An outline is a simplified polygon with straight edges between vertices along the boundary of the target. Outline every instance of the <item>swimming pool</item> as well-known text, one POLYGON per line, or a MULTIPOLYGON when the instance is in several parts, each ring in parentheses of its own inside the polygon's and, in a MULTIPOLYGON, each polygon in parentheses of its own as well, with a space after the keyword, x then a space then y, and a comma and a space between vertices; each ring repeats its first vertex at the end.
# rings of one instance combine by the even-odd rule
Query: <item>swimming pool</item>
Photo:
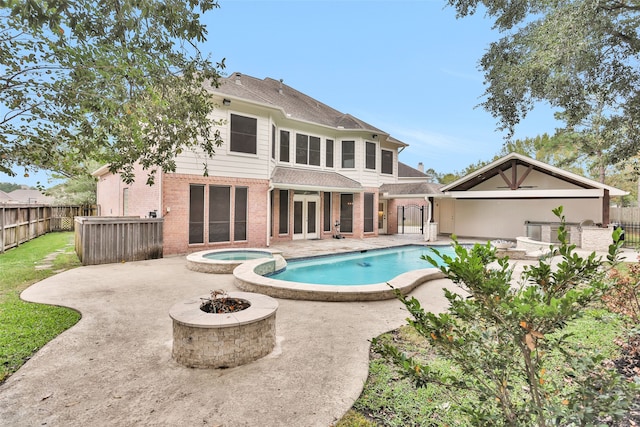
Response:
MULTIPOLYGON (((444 278, 444 274, 426 261, 420 259, 421 254, 433 253, 429 246, 415 245, 411 248, 404 246, 381 250, 377 249, 359 252, 315 257, 304 260, 285 260, 281 254, 275 254, 272 259, 249 260, 237 266, 233 271, 235 285, 243 291, 260 293, 279 298, 321 301, 370 301, 396 298, 396 291, 406 294, 418 286, 428 281, 444 278), (334 263, 347 260, 362 264, 357 267, 367 271, 367 279, 352 280, 350 283, 336 284, 336 276, 328 280, 329 284, 318 284, 321 273, 307 273, 308 277, 301 276, 295 280, 283 280, 273 275, 273 273, 286 271, 288 265, 298 262, 310 265, 317 262, 321 271, 334 269, 334 263), (384 256, 386 251, 395 255, 386 254, 387 260, 383 269, 389 269, 384 275, 373 276, 370 269, 376 264, 384 264, 378 258, 370 259, 372 255, 384 256), (390 264, 399 264, 398 259, 404 258, 408 260, 413 259, 417 264, 407 265, 399 270, 391 271, 390 264), (424 252, 408 250, 418 248, 424 252), (385 279, 394 274, 397 274, 390 279, 385 279)), ((451 246, 436 246, 440 252, 452 250, 451 246)), ((353 279, 356 277, 344 272, 342 274, 353 279)))
MULTIPOLYGON (((302 283, 347 286, 363 285, 386 282, 408 271, 434 267, 427 261, 422 259, 422 255, 431 255, 434 259, 438 259, 430 246, 418 245, 410 245, 393 248, 377 249, 352 253, 338 254, 302 259, 296 259, 288 260, 285 269, 265 276, 280 280, 302 283)), ((454 256, 454 249, 450 246, 435 246, 439 252, 454 256)))

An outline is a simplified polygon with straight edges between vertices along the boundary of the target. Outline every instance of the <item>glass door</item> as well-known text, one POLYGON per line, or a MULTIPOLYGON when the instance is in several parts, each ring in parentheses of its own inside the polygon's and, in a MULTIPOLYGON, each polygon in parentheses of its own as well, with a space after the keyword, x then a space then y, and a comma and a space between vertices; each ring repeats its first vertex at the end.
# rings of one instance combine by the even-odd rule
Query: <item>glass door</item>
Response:
POLYGON ((387 200, 380 200, 378 204, 378 234, 387 234, 387 200))
POLYGON ((314 239, 318 238, 318 220, 319 218, 318 211, 320 204, 318 195, 294 195, 294 210, 293 214, 294 224, 294 228, 293 239, 314 239))

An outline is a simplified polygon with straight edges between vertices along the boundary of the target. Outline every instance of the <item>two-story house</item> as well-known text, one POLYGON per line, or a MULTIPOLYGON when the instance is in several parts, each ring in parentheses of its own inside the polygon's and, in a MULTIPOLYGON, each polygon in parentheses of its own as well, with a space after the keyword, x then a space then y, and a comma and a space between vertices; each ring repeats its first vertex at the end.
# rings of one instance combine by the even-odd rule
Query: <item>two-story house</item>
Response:
POLYGON ((176 159, 176 173, 161 173, 152 187, 146 186, 142 171, 135 183, 125 184, 105 166, 94 173, 98 178, 97 200, 101 216, 156 216, 164 218, 164 254, 186 253, 208 248, 231 247, 265 247, 273 242, 300 239, 325 239, 337 236, 357 238, 397 233, 397 205, 410 201, 426 208, 426 218, 433 218, 433 197, 439 195, 439 185, 429 183, 427 175, 398 161, 398 155, 407 145, 383 131, 348 114, 342 113, 284 84, 282 80, 260 79, 236 73, 222 80, 218 88, 208 88, 219 107, 213 113, 223 124, 219 130, 224 143, 211 159, 201 153, 186 151, 176 159), (208 176, 203 176, 203 163, 207 164, 208 176))

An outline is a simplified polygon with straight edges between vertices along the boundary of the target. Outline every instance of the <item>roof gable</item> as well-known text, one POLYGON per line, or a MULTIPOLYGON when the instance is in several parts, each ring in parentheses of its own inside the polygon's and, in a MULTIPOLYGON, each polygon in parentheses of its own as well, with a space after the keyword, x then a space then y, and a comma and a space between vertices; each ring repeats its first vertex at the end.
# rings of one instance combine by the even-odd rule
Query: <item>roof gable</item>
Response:
POLYGON ((624 191, 558 168, 517 153, 511 153, 460 179, 442 188, 442 192, 457 192, 503 190, 507 191, 511 190, 542 189, 569 189, 573 188, 586 189, 607 189, 611 196, 620 196, 628 194, 624 191))

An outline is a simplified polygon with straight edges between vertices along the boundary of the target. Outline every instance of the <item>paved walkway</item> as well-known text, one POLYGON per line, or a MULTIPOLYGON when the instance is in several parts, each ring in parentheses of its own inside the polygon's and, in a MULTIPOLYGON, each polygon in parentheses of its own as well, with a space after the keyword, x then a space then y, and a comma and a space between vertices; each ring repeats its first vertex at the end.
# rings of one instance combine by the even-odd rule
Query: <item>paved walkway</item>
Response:
MULTIPOLYGON (((232 275, 209 275, 188 270, 183 256, 158 260, 84 267, 64 272, 33 285, 21 294, 25 300, 73 307, 83 313, 80 322, 45 346, 0 388, 0 426, 283 426, 327 427, 342 417, 360 394, 367 376, 370 338, 405 324, 407 312, 397 300, 346 303, 281 300, 277 315, 277 346, 272 354, 250 364, 226 370, 187 369, 171 360, 172 324, 167 311, 176 302, 217 289, 236 290, 232 275)), ((450 281, 442 279, 421 285, 413 293, 428 311, 441 312, 447 305, 441 288, 454 288, 450 281)), ((322 241, 282 245, 281 250, 302 254, 303 249, 314 253, 320 245, 328 245, 323 250, 334 251, 366 245, 382 245, 382 239, 322 241)))

